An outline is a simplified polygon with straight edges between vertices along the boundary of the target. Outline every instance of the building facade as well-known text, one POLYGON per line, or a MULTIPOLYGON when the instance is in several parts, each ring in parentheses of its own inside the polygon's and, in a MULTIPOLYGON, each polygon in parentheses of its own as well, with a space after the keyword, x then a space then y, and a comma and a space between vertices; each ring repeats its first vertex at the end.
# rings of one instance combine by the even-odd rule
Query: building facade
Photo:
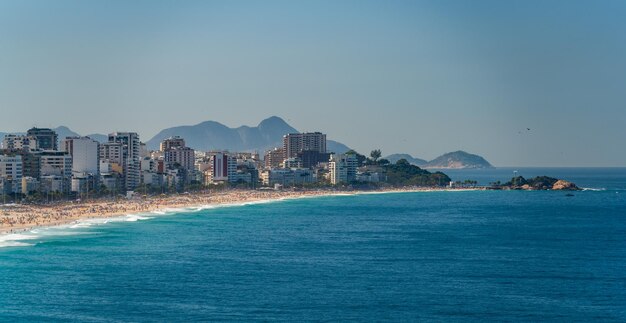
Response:
POLYGON ((300 158, 294 157, 296 158, 288 158, 284 160, 283 164, 283 168, 302 168, 302 162, 300 158))
POLYGON ((329 172, 330 180, 331 184, 336 185, 342 183, 348 183, 356 180, 356 176, 358 164, 358 161, 355 155, 349 154, 332 154, 329 163, 329 172))
POLYGON ((124 164, 125 160, 124 159, 124 155, 122 151, 124 146, 120 143, 114 143, 108 142, 106 143, 100 144, 99 149, 99 161, 105 161, 111 163, 116 163, 120 165, 124 164))
POLYGON ((33 136, 17 135, 11 134, 7 134, 4 138, 2 144, 2 148, 10 150, 17 150, 28 151, 28 152, 37 150, 39 147, 37 143, 37 138, 33 136))
POLYGON ((72 174, 72 158, 68 153, 57 151, 45 151, 40 156, 40 176, 42 187, 44 187, 45 179, 49 182, 53 182, 53 188, 49 189, 49 191, 56 191, 66 193, 70 191, 72 174), (57 185, 57 181, 61 183, 57 185))
POLYGON ((321 163, 327 163, 330 158, 330 153, 307 150, 298 153, 297 155, 299 159, 300 159, 302 163, 302 167, 307 168, 312 168, 317 166, 321 163))
POLYGON ((278 184, 285 186, 301 185, 315 182, 315 178, 312 170, 308 169, 273 169, 269 170, 262 171, 260 178, 264 186, 272 186, 278 184))
POLYGON ((220 152, 215 153, 211 153, 210 158, 209 170, 205 173, 206 175, 206 182, 212 184, 223 182, 229 182, 229 179, 233 179, 237 171, 237 163, 235 158, 226 153, 220 152))
POLYGON ((56 132, 51 129, 47 128, 32 128, 27 131, 27 135, 36 138, 38 144, 38 148, 44 150, 58 150, 58 136, 56 132))
POLYGON ((283 150, 282 148, 275 148, 275 149, 267 151, 264 157, 264 164, 265 168, 269 169, 274 168, 279 168, 282 163, 284 159, 284 155, 283 150))
POLYGON ((132 191, 140 185, 140 147, 139 134, 132 132, 115 132, 108 135, 108 142, 121 144, 121 157, 123 170, 124 188, 128 191, 132 191))
POLYGON ((69 137, 62 140, 61 145, 62 151, 67 152, 72 158, 72 172, 77 173, 83 173, 95 175, 99 174, 99 167, 100 153, 99 148, 100 144, 98 142, 87 137, 69 137))
POLYGON ((174 136, 163 140, 160 144, 160 151, 165 151, 174 148, 179 148, 186 147, 185 140, 182 138, 178 136, 174 136))
POLYGON ((191 148, 185 146, 185 142, 183 138, 176 136, 165 139, 161 142, 160 147, 162 153, 164 158, 165 162, 171 167, 176 164, 180 165, 185 171, 189 172, 194 170, 195 158, 195 151, 191 148))
POLYGON ((170 165, 179 164, 184 170, 190 171, 194 169, 195 158, 195 154, 194 150, 188 147, 175 148, 169 149, 164 152, 164 161, 170 165))
POLYGON ((305 151, 314 151, 322 153, 326 153, 326 144, 327 146, 326 134, 318 132, 313 132, 309 133, 293 133, 283 136, 283 159, 297 157, 298 153, 305 151))
POLYGON ((17 155, 0 155, 0 189, 3 194, 21 193, 22 181, 22 160, 21 156, 17 155))

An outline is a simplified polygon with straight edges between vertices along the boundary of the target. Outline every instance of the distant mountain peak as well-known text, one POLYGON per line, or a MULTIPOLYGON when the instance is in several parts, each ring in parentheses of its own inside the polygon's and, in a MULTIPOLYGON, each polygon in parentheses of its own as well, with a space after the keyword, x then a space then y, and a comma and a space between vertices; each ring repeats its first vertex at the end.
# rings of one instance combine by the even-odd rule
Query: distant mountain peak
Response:
POLYGON ((259 123, 259 125, 266 124, 279 123, 286 124, 285 120, 280 117, 276 116, 271 116, 263 120, 259 123))
POLYGON ((73 131, 69 128, 65 126, 60 126, 56 128, 51 129, 54 130, 57 134, 59 142, 67 137, 75 137, 80 136, 79 134, 73 131))
POLYGON ((388 156, 387 156, 383 158, 388 160, 393 164, 395 164, 398 160, 403 159, 407 160, 410 164, 412 164, 416 166, 421 166, 427 163, 427 161, 422 159, 413 157, 409 154, 397 153, 399 154, 392 154, 388 156))
POLYGON ((447 153, 440 156, 432 160, 423 166, 425 168, 448 168, 446 169, 455 168, 453 169, 472 168, 474 169, 479 168, 493 168, 493 166, 486 160, 482 157, 474 154, 471 154, 461 150, 456 151, 447 153))
POLYGON ((281 118, 276 116, 272 116, 263 120, 258 124, 258 128, 262 129, 273 128, 285 129, 296 130, 288 124, 285 120, 281 118))

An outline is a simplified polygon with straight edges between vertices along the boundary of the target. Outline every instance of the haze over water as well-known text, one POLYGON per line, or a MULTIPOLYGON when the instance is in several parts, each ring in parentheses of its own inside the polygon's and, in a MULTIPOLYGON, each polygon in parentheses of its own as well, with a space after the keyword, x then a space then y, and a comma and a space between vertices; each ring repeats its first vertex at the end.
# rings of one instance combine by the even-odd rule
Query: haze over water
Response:
MULTIPOLYGON (((595 189, 575 193, 571 198, 560 191, 485 191, 406 193, 313 198, 252 205, 126 217, 114 222, 93 221, 59 229, 40 229, 21 247, 0 248, 0 321, 95 321, 290 320, 317 320, 404 321, 409 320, 626 321, 626 213, 626 169, 559 169, 568 173, 580 186, 595 189)), ((491 178, 501 176, 498 170, 491 170, 491 178)), ((481 173, 487 178, 490 171, 481 173)))

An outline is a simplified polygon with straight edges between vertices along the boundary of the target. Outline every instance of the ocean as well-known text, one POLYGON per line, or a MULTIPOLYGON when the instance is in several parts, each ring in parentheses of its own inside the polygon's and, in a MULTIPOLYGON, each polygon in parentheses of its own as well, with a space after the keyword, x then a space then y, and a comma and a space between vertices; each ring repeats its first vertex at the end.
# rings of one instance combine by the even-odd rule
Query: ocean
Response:
POLYGON ((246 321, 583 321, 626 321, 626 168, 595 169, 532 169, 446 171, 455 180, 475 179, 482 184, 511 178, 514 170, 521 176, 547 175, 567 179, 586 189, 569 197, 558 191, 469 191, 372 194, 310 198, 215 208, 174 210, 102 220, 93 220, 56 228, 39 229, 16 236, 0 236, 0 322, 24 321, 159 322, 235 320, 246 321))

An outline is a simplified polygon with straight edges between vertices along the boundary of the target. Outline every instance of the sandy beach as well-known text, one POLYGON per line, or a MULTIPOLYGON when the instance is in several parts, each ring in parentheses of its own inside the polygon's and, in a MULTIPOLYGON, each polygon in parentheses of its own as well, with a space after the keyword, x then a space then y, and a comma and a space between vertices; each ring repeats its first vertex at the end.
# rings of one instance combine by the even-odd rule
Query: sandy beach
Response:
POLYGON ((44 226, 54 226, 68 224, 81 220, 95 218, 105 218, 175 208, 210 206, 229 204, 237 204, 258 201, 336 195, 381 193, 444 190, 439 188, 391 188, 372 191, 310 190, 291 191, 287 190, 280 191, 266 190, 231 190, 196 192, 172 195, 148 196, 142 196, 131 199, 102 199, 60 202, 53 204, 39 205, 27 204, 0 205, 0 234, 21 232, 44 226))

